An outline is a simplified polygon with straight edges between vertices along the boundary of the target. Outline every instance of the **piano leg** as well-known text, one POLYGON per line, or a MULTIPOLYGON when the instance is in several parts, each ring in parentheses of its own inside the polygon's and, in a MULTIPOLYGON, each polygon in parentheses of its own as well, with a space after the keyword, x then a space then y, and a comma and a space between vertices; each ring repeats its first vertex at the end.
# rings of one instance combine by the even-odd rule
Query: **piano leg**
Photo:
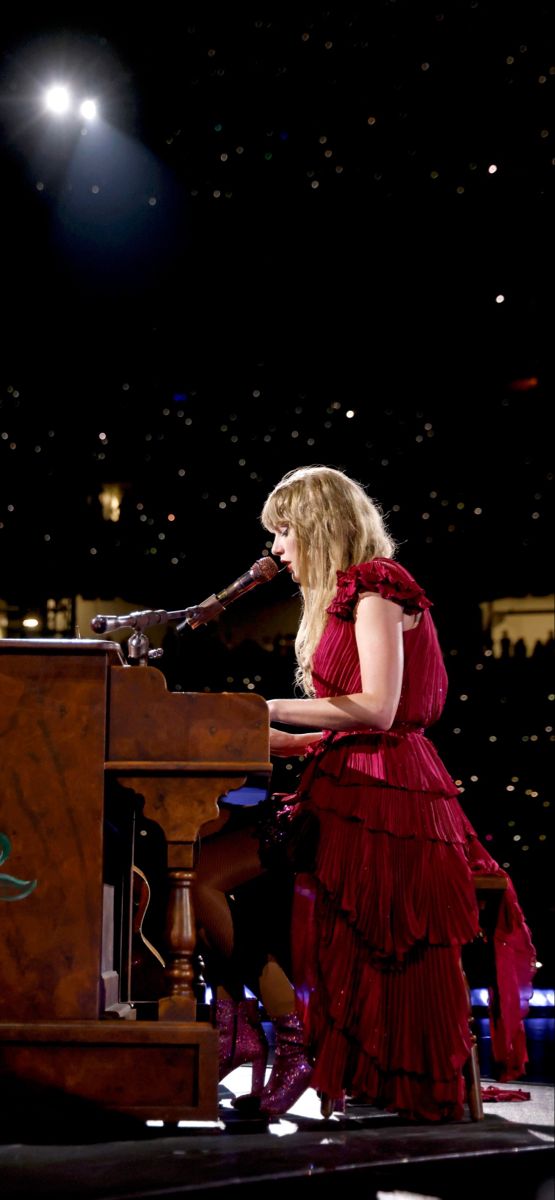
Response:
POLYGON ((165 947, 166 952, 165 993, 159 1002, 159 1020, 195 1020, 197 999, 194 988, 195 978, 193 955, 196 944, 196 931, 191 896, 191 887, 193 879, 193 843, 169 843, 168 844, 168 881, 169 887, 165 947))

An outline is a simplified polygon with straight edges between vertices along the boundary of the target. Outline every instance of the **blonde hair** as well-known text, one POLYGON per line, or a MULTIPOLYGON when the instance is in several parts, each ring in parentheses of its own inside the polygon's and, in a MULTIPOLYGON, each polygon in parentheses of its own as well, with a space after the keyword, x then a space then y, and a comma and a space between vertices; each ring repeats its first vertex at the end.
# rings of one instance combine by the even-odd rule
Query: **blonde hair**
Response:
POLYGON ((334 596, 337 586, 336 572, 377 557, 394 557, 395 545, 387 531, 381 510, 369 497, 361 484, 351 479, 341 471, 327 466, 310 466, 289 471, 267 497, 261 515, 261 522, 270 532, 289 525, 296 535, 301 583, 302 615, 294 646, 298 665, 296 680, 308 694, 313 694, 312 677, 312 659, 327 620, 326 609, 334 596))

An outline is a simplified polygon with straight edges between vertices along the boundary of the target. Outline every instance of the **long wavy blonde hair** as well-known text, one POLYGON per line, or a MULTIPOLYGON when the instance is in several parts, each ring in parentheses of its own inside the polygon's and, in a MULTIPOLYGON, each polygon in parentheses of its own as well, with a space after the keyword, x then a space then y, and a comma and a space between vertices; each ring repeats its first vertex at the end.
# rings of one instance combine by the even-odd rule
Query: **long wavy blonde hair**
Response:
POLYGON ((302 614, 295 645, 298 667, 295 679, 309 695, 314 694, 312 682, 312 659, 327 620, 326 610, 337 588, 336 571, 378 557, 394 557, 395 544, 387 532, 383 515, 377 504, 371 500, 361 484, 334 468, 316 465, 298 468, 287 473, 268 496, 261 514, 261 522, 266 529, 273 532, 287 525, 295 532, 299 557, 299 570, 301 582, 302 614))

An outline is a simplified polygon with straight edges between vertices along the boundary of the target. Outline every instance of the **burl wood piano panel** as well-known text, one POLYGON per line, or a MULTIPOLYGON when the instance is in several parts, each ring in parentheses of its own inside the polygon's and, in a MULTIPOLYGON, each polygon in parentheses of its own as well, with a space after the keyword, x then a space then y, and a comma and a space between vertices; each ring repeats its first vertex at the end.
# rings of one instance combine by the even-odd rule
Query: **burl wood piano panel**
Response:
POLYGON ((157 668, 137 669, 114 667, 111 673, 109 736, 107 758, 113 760, 163 761, 180 760, 190 763, 200 760, 216 763, 233 763, 239 765, 255 759, 265 763, 269 759, 268 706, 261 696, 237 693, 172 693, 167 691, 165 678, 157 668))
POLYGON ((99 1014, 99 953, 102 923, 102 867, 103 771, 106 716, 106 655, 90 656, 23 654, 0 654, 0 831, 9 839, 12 851, 0 870, 22 880, 37 880, 35 889, 23 899, 0 903, 0 939, 2 946, 2 984, 0 988, 0 1020, 95 1019, 99 1014))
MULTIPOLYGON (((216 1120, 218 1076, 217 1030, 205 1024, 120 1021, 10 1025, 7 1039, 0 1023, 0 1080, 7 1095, 13 1078, 29 1087, 29 1096, 43 1095, 54 1111, 59 1098, 72 1096, 93 1103, 88 1116, 108 1110, 124 1112, 144 1119, 181 1120, 216 1120)), ((16 1093, 21 1097, 21 1085, 16 1093)), ((74 1111, 77 1120, 80 1109, 74 1111)))

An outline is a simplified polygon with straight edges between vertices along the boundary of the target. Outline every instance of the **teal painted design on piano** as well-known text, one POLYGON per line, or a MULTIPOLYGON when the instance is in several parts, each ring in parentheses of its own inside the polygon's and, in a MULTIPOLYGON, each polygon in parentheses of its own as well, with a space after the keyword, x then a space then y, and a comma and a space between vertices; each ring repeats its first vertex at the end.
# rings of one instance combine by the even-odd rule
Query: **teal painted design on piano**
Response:
MULTIPOLYGON (((37 880, 21 880, 8 874, 0 873, 0 901, 12 901, 24 899, 34 890, 37 885, 37 880)), ((6 861, 11 851, 11 844, 8 836, 0 832, 0 865, 6 861)))

